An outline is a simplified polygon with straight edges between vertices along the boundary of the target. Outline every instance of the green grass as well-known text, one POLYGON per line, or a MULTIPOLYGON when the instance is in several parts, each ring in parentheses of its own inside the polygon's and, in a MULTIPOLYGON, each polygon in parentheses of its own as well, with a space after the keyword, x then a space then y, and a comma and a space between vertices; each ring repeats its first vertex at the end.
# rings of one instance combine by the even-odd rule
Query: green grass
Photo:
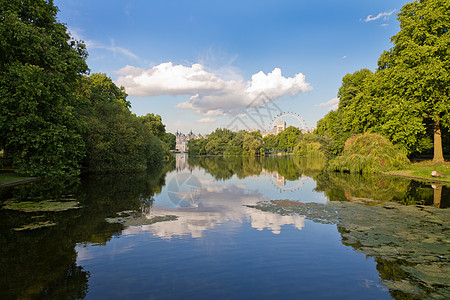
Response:
POLYGON ((438 163, 434 163, 431 161, 425 161, 417 163, 413 163, 409 166, 403 169, 395 171, 386 172, 386 174, 414 177, 430 180, 432 181, 437 179, 440 180, 444 180, 450 182, 450 162, 438 163), (444 175, 446 177, 432 177, 431 174, 432 171, 436 171, 444 175))
POLYGON ((7 172, 9 173, 0 173, 0 185, 3 184, 18 181, 29 179, 29 177, 20 176, 15 173, 7 172))

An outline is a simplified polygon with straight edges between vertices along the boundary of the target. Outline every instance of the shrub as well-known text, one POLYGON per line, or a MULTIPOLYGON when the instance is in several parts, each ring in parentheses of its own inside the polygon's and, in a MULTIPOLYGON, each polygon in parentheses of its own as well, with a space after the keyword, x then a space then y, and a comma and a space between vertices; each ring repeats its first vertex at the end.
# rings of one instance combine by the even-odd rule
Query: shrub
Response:
POLYGON ((406 155, 402 150, 397 148, 385 137, 377 134, 367 132, 367 133, 356 135, 350 138, 346 141, 342 155, 341 155, 330 161, 328 170, 355 173, 373 173, 395 169, 402 169, 410 163, 406 155))
POLYGON ((334 145, 333 141, 329 138, 325 136, 321 136, 313 134, 305 134, 294 150, 294 155, 309 157, 321 158, 324 159, 329 158, 332 154, 332 149, 334 145))

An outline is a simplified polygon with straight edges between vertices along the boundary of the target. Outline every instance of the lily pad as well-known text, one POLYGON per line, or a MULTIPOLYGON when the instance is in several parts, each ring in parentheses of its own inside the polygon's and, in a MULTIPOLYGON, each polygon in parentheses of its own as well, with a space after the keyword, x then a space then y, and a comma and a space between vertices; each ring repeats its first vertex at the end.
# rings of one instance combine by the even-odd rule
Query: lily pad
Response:
POLYGON ((391 290, 410 295, 432 296, 438 298, 443 298, 450 293, 450 268, 448 263, 450 255, 450 210, 417 205, 411 206, 403 206, 394 202, 386 202, 382 204, 368 206, 351 202, 332 202, 327 204, 307 203, 299 205, 297 201, 273 200, 260 202, 252 207, 264 211, 269 211, 282 215, 302 215, 315 222, 330 224, 336 224, 341 235, 343 244, 351 247, 356 251, 375 258, 377 262, 384 261, 377 267, 381 278, 388 278, 393 274, 398 274, 398 270, 404 270, 403 274, 396 280, 384 280, 384 284, 391 290))
POLYGON ((7 202, 3 209, 15 210, 25 212, 55 212, 66 211, 72 209, 78 209, 82 207, 79 206, 79 202, 75 201, 63 201, 47 200, 37 202, 25 201, 21 202, 11 201, 7 202))
POLYGON ((177 220, 179 218, 178 217, 174 215, 157 216, 150 218, 148 218, 144 216, 138 216, 134 215, 129 211, 125 211, 127 212, 123 212, 117 213, 118 217, 110 218, 106 218, 105 220, 109 223, 118 223, 122 224, 126 226, 137 226, 148 225, 160 222, 177 220), (128 216, 123 216, 126 215, 129 214, 128 216))

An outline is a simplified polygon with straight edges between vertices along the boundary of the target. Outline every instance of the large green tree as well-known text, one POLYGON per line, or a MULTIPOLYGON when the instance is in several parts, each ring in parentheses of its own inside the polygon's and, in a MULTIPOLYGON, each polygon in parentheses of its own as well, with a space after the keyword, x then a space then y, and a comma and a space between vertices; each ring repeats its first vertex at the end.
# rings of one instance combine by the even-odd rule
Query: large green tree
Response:
POLYGON ((152 135, 153 134, 162 140, 164 140, 166 132, 165 127, 165 126, 162 121, 162 117, 159 115, 151 113, 149 113, 144 116, 139 117, 143 123, 147 124, 151 130, 152 135))
POLYGON ((382 54, 379 61, 379 71, 377 75, 381 78, 379 82, 384 92, 384 100, 388 100, 391 107, 390 111, 397 112, 389 114, 392 125, 396 128, 385 125, 384 131, 402 131, 402 125, 413 124, 417 132, 431 132, 434 137, 434 161, 443 161, 442 138, 442 128, 450 126, 450 36, 450 0, 421 0, 409 3, 402 7, 401 11, 398 15, 401 31, 391 38, 394 47, 382 54), (408 112, 401 123, 394 121, 406 114, 402 112, 408 112))
POLYGON ((87 56, 84 44, 72 40, 67 32, 67 28, 56 20, 57 10, 52 0, 0 0, 0 147, 13 161, 19 172, 32 175, 78 174, 80 161, 84 154, 84 147, 79 128, 80 123, 74 112, 75 100, 73 93, 78 76, 88 70, 85 60, 87 56))
POLYGON ((78 110, 84 124, 83 139, 86 145, 87 153, 83 166, 90 172, 128 172, 141 171, 163 160, 163 155, 168 153, 166 145, 153 134, 151 124, 143 122, 142 118, 131 113, 124 89, 116 86, 109 77, 103 74, 93 74, 89 76, 85 76, 81 79, 77 93, 80 103, 78 110))

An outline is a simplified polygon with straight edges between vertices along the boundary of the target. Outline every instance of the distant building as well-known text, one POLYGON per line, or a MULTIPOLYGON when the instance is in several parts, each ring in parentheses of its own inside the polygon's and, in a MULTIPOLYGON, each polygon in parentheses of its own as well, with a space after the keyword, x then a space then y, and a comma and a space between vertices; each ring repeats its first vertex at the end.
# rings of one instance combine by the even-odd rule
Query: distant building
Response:
POLYGON ((250 133, 253 132, 260 132, 260 130, 258 129, 250 129, 246 131, 250 133))
POLYGON ((176 151, 182 152, 180 151, 187 152, 188 150, 188 144, 189 140, 194 139, 200 139, 204 138, 201 134, 195 135, 192 131, 188 134, 187 135, 177 131, 176 134, 176 151))
POLYGON ((286 122, 284 121, 278 121, 275 126, 269 131, 265 131, 261 132, 263 138, 264 137, 268 135, 277 135, 286 129, 286 122))
POLYGON ((278 134, 286 129, 286 122, 284 121, 278 121, 276 124, 276 132, 277 136, 278 134))
POLYGON ((316 129, 312 127, 311 128, 303 129, 301 130, 302 134, 313 133, 313 131, 316 129))

